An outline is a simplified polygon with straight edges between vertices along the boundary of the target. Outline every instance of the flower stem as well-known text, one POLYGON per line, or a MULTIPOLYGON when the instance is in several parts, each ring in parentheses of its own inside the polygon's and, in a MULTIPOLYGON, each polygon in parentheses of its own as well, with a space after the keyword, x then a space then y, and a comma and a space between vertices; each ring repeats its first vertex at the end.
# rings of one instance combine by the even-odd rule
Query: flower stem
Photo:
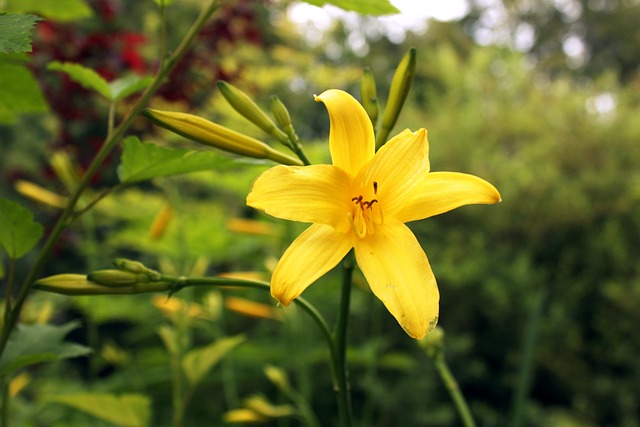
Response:
POLYGON ((460 390, 457 382, 446 363, 443 351, 438 351, 432 359, 435 367, 449 394, 452 399, 464 426, 467 427, 475 427, 476 425, 467 403, 463 395, 460 390))
POLYGON ((351 411, 350 388, 346 363, 347 336, 348 316, 349 312, 352 283, 352 275, 354 267, 354 263, 353 250, 343 259, 343 274, 341 300, 333 343, 335 347, 334 368, 338 381, 336 390, 338 402, 340 421, 340 427, 350 427, 352 415, 351 411))
POLYGON ((542 315, 547 298, 547 292, 541 289, 535 296, 535 300, 533 308, 528 320, 522 346, 522 356, 520 364, 517 383, 512 404, 512 410, 510 422, 510 427, 521 427, 524 423, 524 411, 531 384, 531 377, 534 365, 534 359, 535 347, 539 332, 542 315))

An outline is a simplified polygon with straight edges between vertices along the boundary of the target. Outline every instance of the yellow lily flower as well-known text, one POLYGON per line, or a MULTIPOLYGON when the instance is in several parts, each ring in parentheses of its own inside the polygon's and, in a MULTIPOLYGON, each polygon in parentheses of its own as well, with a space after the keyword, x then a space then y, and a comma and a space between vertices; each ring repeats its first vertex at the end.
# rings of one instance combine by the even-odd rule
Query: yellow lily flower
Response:
POLYGON ((408 128, 390 140, 376 153, 373 127, 363 107, 349 93, 332 89, 314 98, 326 106, 330 119, 330 151, 333 165, 281 166, 272 167, 257 178, 247 199, 248 205, 282 219, 313 223, 287 249, 275 269, 271 281, 271 295, 284 305, 288 305, 312 283, 337 265, 353 247, 358 265, 372 290, 411 337, 420 339, 436 326, 439 309, 439 291, 426 255, 414 235, 404 223, 434 216, 467 204, 492 204, 500 201, 500 195, 493 185, 473 175, 450 172, 430 172, 427 132, 424 128, 412 133, 408 128))

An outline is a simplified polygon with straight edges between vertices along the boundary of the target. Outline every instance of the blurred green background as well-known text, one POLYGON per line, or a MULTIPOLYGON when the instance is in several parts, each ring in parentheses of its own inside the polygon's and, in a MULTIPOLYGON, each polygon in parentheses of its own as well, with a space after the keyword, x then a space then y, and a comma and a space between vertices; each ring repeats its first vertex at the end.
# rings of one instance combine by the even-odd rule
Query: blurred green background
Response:
MULTIPOLYGON (((362 67, 371 66, 383 105, 395 66, 410 46, 417 47, 418 64, 413 88, 395 131, 425 127, 429 130, 432 170, 468 172, 488 180, 500 190, 504 202, 495 206, 470 206, 411 225, 427 253, 441 289, 441 324, 446 334, 446 356, 480 426, 509 426, 520 403, 524 402, 523 426, 640 426, 640 262, 640 2, 633 0, 468 1, 466 14, 453 22, 428 21, 424 31, 389 35, 377 18, 349 15, 321 32, 310 23, 298 26, 287 18, 291 1, 229 1, 207 27, 196 46, 152 103, 153 107, 191 112, 271 142, 228 107, 215 88, 216 79, 226 79, 250 94, 267 110, 270 95, 277 94, 290 109, 294 125, 313 161, 328 162, 328 117, 323 106, 313 102, 312 94, 336 87, 358 95, 362 67), (521 370, 528 353, 532 358, 528 370, 521 370)), ((171 324, 194 345, 206 344, 218 337, 244 333, 248 339, 199 385, 186 411, 185 425, 220 425, 223 412, 241 405, 241 398, 260 391, 273 402, 287 401, 263 376, 262 367, 271 363, 286 369, 293 384, 310 402, 323 426, 335 423, 334 400, 323 341, 312 323, 295 308, 284 310, 284 321, 252 318, 222 307, 231 295, 271 304, 269 296, 254 292, 196 290, 175 296, 193 302, 210 315, 199 318, 165 316, 151 297, 66 298, 34 292, 23 321, 81 319, 83 323, 70 337, 95 348, 91 357, 31 368, 27 385, 15 398, 17 425, 84 425, 94 418, 47 400, 51 394, 90 391, 139 393, 150 398, 153 425, 170 425, 170 358, 157 332, 159 325, 171 324)), ((243 205, 253 179, 269 165, 240 163, 235 168, 160 179, 111 194, 61 241, 45 273, 83 273, 110 265, 113 258, 126 256, 174 274, 215 274, 233 271, 269 272, 278 256, 304 226, 273 220, 243 205), (169 223, 160 236, 149 234, 153 221, 164 214, 169 223), (231 218, 260 221, 241 227, 231 218)), ((60 194, 66 192, 49 163, 52 152, 64 150, 81 171, 104 136, 108 105, 45 66, 51 60, 80 62, 110 79, 132 72, 151 73, 157 63, 159 15, 152 1, 91 0, 91 14, 70 21, 52 14, 36 28, 29 66, 45 97, 49 112, 22 114, 1 124, 0 196, 13 198, 34 211, 45 227, 54 221, 57 210, 33 201, 15 191, 17 179, 31 181, 60 194)), ((349 356, 354 409, 359 426, 458 426, 457 415, 433 367, 357 275, 349 335, 349 356)), ((339 274, 332 273, 304 293, 331 320, 337 310, 339 274)), ((181 37, 197 13, 199 1, 174 2, 167 10, 169 47, 181 37)), ((141 118, 132 131, 147 143, 194 148, 191 143, 151 126, 141 118)), ((116 183, 117 156, 109 161, 94 182, 96 191, 116 183)), ((301 426, 296 419, 278 419, 266 425, 301 426)), ((28 267, 29 259, 18 265, 18 274, 28 267)))

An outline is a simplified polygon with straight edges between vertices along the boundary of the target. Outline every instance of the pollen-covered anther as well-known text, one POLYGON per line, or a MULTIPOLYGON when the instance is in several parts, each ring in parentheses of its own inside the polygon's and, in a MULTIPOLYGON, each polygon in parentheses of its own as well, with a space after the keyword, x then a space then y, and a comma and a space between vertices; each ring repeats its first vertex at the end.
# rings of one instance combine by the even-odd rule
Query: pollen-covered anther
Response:
POLYGON ((365 201, 364 202, 362 194, 357 197, 353 197, 351 200, 361 207, 362 211, 363 210, 370 208, 374 203, 378 202, 377 199, 373 199, 369 201, 365 201))

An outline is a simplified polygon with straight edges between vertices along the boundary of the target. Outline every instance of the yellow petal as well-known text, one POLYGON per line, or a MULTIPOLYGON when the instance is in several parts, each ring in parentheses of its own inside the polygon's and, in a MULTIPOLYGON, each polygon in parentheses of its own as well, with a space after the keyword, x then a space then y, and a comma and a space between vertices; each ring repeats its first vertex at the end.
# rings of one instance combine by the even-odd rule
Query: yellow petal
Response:
MULTIPOLYGON (((371 163, 366 166, 354 181, 354 187, 365 193, 373 189, 373 182, 377 183, 377 192, 375 196, 385 217, 391 217, 406 204, 406 200, 413 194, 414 190, 429 170, 429 148, 426 129, 421 129, 414 133, 408 130, 402 132, 387 142, 377 153, 371 163)), ((364 194, 365 198, 372 195, 364 194)))
POLYGON ((246 204, 252 207, 263 210, 268 214, 279 218, 296 221, 326 224, 344 231, 348 230, 350 226, 346 214, 350 210, 349 199, 350 177, 342 170, 330 165, 313 165, 304 167, 298 167, 276 166, 266 171, 255 180, 251 191, 247 197, 246 204))
POLYGON ((329 141, 333 165, 347 171, 351 176, 355 176, 366 163, 375 155, 375 138, 372 124, 366 112, 360 103, 349 94, 341 90, 331 89, 315 97, 315 101, 321 101, 326 105, 330 120, 330 132, 329 141))
POLYGON ((403 222, 418 220, 437 215, 468 204, 493 204, 501 201, 500 194, 494 186, 486 181, 473 175, 451 172, 433 172, 428 174, 414 190, 412 196, 401 210, 395 214, 395 218, 403 222))
POLYGON ((437 323, 439 308, 439 293, 435 279, 426 256, 412 232, 403 224, 398 222, 393 224, 386 223, 373 234, 361 239, 354 239, 356 260, 374 294, 378 297, 403 328, 407 334, 416 339, 424 337, 437 323))
POLYGON ((338 264, 352 247, 348 234, 341 233, 328 226, 320 224, 314 224, 302 233, 288 248, 280 260, 274 271, 271 282, 271 295, 285 306, 298 296, 311 284, 338 264))

